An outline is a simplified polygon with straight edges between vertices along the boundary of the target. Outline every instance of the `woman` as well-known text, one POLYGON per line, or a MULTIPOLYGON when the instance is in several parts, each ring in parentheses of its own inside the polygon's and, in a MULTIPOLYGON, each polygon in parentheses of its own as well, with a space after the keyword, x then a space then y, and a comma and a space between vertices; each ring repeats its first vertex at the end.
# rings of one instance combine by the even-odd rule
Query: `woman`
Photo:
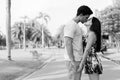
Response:
POLYGON ((102 74, 102 69, 103 71, 102 66, 100 62, 100 59, 98 58, 97 53, 100 52, 101 48, 101 25, 99 20, 95 17, 94 17, 92 18, 88 21, 88 22, 90 26, 88 29, 88 35, 86 47, 85 46, 83 57, 78 69, 78 73, 80 70, 81 72, 84 65, 85 69, 85 73, 89 75, 89 79, 92 80, 99 80, 99 75, 102 74))

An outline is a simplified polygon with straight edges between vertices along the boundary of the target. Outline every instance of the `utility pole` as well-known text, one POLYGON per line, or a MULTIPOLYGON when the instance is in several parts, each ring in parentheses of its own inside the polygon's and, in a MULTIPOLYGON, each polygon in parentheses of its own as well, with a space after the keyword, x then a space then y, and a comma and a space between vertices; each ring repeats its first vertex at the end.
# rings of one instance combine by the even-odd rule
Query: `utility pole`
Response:
POLYGON ((6 29, 7 35, 6 40, 7 50, 8 56, 8 60, 12 60, 11 57, 11 0, 6 0, 6 6, 7 4, 6 9, 6 13, 7 11, 6 18, 6 29))

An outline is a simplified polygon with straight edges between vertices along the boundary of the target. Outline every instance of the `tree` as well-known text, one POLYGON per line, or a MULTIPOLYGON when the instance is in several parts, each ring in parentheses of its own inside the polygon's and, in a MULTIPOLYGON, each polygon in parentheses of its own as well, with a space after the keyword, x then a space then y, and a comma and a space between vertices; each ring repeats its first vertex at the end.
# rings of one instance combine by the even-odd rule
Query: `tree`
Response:
POLYGON ((44 45, 50 44, 49 43, 49 41, 53 40, 51 39, 51 35, 49 31, 46 27, 35 20, 36 21, 32 21, 31 33, 30 31, 31 34, 30 37, 31 35, 30 40, 34 41, 34 43, 42 44, 42 29, 43 27, 44 36, 44 40, 45 44, 44 45))
POLYGON ((7 42, 6 40, 7 46, 8 56, 8 60, 12 60, 11 57, 11 30, 10 32, 11 28, 11 0, 6 0, 6 6, 7 4, 6 11, 7 13, 6 18, 6 22, 7 36, 7 42))
MULTIPOLYGON (((35 45, 36 44, 37 45, 37 44, 41 44, 42 43, 41 41, 42 41, 42 28, 41 25, 39 24, 39 22, 37 22, 36 20, 33 20, 31 21, 31 26, 30 29, 29 29, 30 31, 29 31, 31 34, 30 33, 28 37, 29 37, 30 41, 33 41, 35 45)), ((27 32, 28 32, 28 31, 27 32)))
POLYGON ((118 41, 118 36, 116 34, 120 32, 120 8, 115 6, 110 6, 112 7, 109 7, 101 11, 100 12, 99 18, 102 24, 102 33, 107 33, 105 32, 109 33, 110 36, 112 40, 110 41, 112 41, 116 40, 114 41, 118 43, 116 44, 120 43, 118 41))
POLYGON ((120 0, 112 0, 114 7, 119 7, 120 9, 120 0))
POLYGON ((1 49, 4 49, 2 48, 6 46, 6 39, 4 34, 0 31, 0 45, 1 49))
MULTIPOLYGON (((31 40, 34 44, 39 45, 37 44, 42 44, 42 27, 43 25, 38 22, 39 21, 33 20, 28 20, 30 21, 26 23, 26 31, 25 29, 26 42, 27 44, 30 40, 31 43, 31 40)), ((16 42, 20 42, 18 43, 23 44, 24 42, 24 23, 22 22, 16 22, 12 27, 11 33, 12 31, 11 35, 12 33, 12 39, 14 43, 16 42)), ((46 46, 49 42, 49 41, 53 40, 50 38, 52 38, 50 33, 48 29, 46 29, 48 28, 44 26, 43 29, 45 30, 43 30, 44 32, 44 41, 46 46)), ((22 46, 21 47, 22 49, 22 46)))
POLYGON ((49 47, 51 42, 52 42, 52 38, 51 34, 47 28, 47 27, 44 26, 43 28, 44 34, 43 32, 44 36, 44 43, 45 41, 44 45, 49 47))
POLYGON ((105 31, 112 35, 114 35, 114 33, 116 33, 120 31, 120 26, 119 28, 120 24, 120 20, 119 22, 120 18, 120 10, 118 8, 112 7, 108 7, 110 8, 107 8, 99 13, 102 13, 100 15, 102 16, 99 17, 101 21, 102 25, 102 27, 103 33, 105 31))
POLYGON ((57 45, 58 43, 58 48, 62 47, 64 44, 63 45, 64 41, 64 37, 63 39, 64 32, 64 29, 65 25, 61 25, 58 29, 56 36, 55 34, 57 45))
POLYGON ((40 24, 42 24, 42 43, 42 47, 45 47, 44 38, 44 28, 43 27, 46 26, 47 26, 48 22, 49 19, 50 21, 50 16, 45 13, 41 12, 40 12, 38 17, 36 17, 36 19, 40 19, 41 20, 40 24))
POLYGON ((24 32, 24 23, 22 22, 16 22, 11 29, 11 34, 12 40, 14 43, 19 42, 19 48, 22 48, 21 44, 23 44, 24 32))
POLYGON ((24 19, 24 36, 23 40, 24 50, 26 50, 26 19, 29 19, 28 16, 21 17, 24 19))

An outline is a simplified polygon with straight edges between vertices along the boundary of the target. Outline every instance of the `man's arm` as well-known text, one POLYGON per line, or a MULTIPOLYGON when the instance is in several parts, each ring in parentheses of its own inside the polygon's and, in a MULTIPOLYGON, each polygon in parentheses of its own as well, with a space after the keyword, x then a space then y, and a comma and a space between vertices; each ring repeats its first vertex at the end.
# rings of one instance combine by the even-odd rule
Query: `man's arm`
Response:
POLYGON ((65 39, 65 44, 68 55, 71 61, 74 62, 75 61, 73 53, 73 48, 72 44, 73 40, 72 38, 66 36, 65 39))

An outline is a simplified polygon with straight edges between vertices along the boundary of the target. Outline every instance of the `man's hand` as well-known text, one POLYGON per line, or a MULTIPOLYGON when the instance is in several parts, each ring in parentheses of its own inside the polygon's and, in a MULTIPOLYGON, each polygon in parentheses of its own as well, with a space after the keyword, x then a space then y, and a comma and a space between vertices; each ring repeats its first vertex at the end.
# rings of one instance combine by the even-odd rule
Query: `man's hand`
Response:
POLYGON ((79 66, 78 64, 80 64, 78 62, 74 61, 72 61, 72 64, 74 68, 74 70, 76 73, 79 66))

